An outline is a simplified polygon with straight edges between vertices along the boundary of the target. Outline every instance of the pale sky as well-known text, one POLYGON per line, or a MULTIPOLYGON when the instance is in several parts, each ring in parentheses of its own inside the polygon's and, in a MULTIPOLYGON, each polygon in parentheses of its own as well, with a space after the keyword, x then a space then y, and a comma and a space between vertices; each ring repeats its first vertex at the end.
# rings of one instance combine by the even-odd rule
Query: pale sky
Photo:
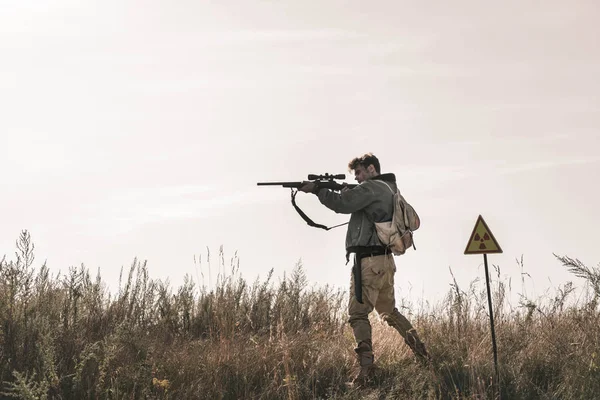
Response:
MULTIPOLYGON (((538 295, 569 280, 582 284, 554 259, 553 252, 596 265, 600 262, 598 248, 600 149, 600 7, 596 1, 455 1, 451 2, 363 1, 88 1, 0 0, 0 185, 0 253, 11 259, 20 230, 29 230, 36 245, 37 267, 45 260, 54 273, 84 263, 95 276, 97 268, 114 293, 121 266, 129 267, 134 257, 147 260, 152 278, 168 278, 176 288, 187 274, 201 276, 193 258, 224 247, 227 260, 237 251, 242 275, 250 281, 274 268, 276 277, 290 272, 301 258, 310 284, 348 287, 350 270, 344 259, 345 226, 328 232, 308 227, 291 207, 289 189, 255 186, 258 181, 304 180, 309 173, 347 173, 348 160, 370 151, 379 157, 384 172, 395 172, 401 191, 422 217, 422 227, 415 234, 417 250, 397 258, 397 294, 415 301, 439 301, 452 283, 449 266, 464 289, 475 278, 483 279, 483 257, 462 254, 479 213, 483 216, 505 253, 488 257, 513 284, 513 292, 520 292, 521 271, 515 260, 522 255, 531 280, 528 295, 538 295)), ((322 207, 313 195, 298 194, 298 202, 315 221, 332 225, 348 220, 322 207)))

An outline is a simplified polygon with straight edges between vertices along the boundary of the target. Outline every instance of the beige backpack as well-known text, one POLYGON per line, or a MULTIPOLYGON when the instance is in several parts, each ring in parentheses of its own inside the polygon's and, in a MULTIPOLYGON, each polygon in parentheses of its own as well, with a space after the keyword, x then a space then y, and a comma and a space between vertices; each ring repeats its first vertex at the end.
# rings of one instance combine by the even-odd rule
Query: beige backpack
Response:
POLYGON ((376 231, 381 242, 391 250, 394 255, 402 255, 411 246, 416 250, 413 240, 413 231, 417 230, 420 226, 420 219, 413 207, 409 204, 401 194, 399 190, 394 191, 385 181, 377 180, 377 182, 381 182, 385 184, 393 194, 394 208, 392 220, 390 221, 375 223, 376 231))

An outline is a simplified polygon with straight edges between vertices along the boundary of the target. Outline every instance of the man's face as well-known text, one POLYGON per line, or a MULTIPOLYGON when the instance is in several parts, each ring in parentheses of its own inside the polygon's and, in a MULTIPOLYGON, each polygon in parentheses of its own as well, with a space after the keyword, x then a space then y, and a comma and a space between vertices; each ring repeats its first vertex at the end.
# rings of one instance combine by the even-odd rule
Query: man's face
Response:
POLYGON ((354 171, 355 178, 356 180, 359 184, 370 178, 371 178, 377 175, 375 169, 373 165, 369 165, 368 169, 361 165, 358 165, 354 171))

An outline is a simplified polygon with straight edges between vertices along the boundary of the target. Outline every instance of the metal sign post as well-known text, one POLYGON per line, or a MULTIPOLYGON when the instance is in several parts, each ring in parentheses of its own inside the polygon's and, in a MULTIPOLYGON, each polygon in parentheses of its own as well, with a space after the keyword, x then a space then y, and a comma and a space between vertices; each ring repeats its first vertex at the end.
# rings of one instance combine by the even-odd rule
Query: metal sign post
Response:
POLYGON ((490 319, 493 352, 495 372, 495 379, 497 383, 498 392, 500 392, 500 379, 498 368, 498 361, 496 340, 493 313, 489 273, 487 258, 487 253, 502 253, 502 249, 492 234, 489 228, 483 219, 481 215, 479 215, 472 233, 466 248, 464 254, 483 254, 485 270, 488 303, 490 319))

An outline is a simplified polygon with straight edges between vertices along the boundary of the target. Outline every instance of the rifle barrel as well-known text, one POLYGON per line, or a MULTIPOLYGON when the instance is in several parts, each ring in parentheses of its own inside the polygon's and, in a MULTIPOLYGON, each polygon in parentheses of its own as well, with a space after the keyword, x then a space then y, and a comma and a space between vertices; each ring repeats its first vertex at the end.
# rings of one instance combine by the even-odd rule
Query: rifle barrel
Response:
MULTIPOLYGON (((290 188, 299 188, 302 184, 302 182, 258 182, 257 185, 260 186, 280 186, 290 188)), ((337 182, 327 181, 321 181, 320 184, 325 188, 329 188, 335 190, 341 190, 342 186, 343 185, 337 182)), ((357 186, 356 184, 345 184, 350 189, 351 189, 357 186)))
POLYGON ((300 186, 302 182, 258 182, 257 185, 260 186, 289 186, 291 185, 300 186))

